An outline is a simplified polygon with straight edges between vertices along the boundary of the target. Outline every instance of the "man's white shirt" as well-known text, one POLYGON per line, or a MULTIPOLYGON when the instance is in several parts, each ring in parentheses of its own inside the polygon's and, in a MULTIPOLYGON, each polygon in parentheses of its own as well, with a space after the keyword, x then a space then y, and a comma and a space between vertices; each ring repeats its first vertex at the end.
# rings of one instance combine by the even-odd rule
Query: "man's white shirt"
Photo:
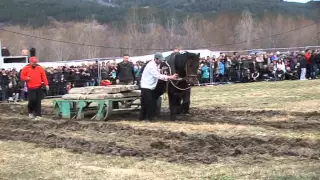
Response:
POLYGON ((148 63, 143 71, 140 83, 141 83, 141 88, 153 90, 156 88, 157 83, 159 79, 162 80, 167 81, 167 76, 165 75, 160 74, 160 71, 155 61, 153 60, 148 63))

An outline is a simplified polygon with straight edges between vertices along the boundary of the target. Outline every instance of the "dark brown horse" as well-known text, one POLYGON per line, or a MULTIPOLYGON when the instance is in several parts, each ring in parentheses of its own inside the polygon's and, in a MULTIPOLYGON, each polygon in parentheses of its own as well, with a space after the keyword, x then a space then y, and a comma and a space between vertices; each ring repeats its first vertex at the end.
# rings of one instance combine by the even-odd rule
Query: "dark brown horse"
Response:
POLYGON ((161 73, 164 74, 171 75, 176 73, 180 77, 176 80, 171 80, 165 81, 159 80, 155 91, 158 97, 159 97, 166 92, 168 93, 169 106, 170 110, 170 120, 176 120, 176 115, 178 115, 182 112, 183 113, 188 113, 189 111, 190 101, 191 85, 198 83, 197 73, 199 66, 200 54, 191 53, 187 52, 182 52, 184 53, 179 53, 172 56, 166 61, 161 63, 160 66, 161 73))

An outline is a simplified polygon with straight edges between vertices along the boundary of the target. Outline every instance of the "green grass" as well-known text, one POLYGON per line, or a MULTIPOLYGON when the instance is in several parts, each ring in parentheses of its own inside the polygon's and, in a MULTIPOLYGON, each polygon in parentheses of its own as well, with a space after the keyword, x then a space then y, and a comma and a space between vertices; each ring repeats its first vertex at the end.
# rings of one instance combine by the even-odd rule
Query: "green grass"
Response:
POLYGON ((318 103, 320 99, 320 80, 314 80, 312 81, 294 81, 272 82, 264 82, 244 84, 227 85, 208 87, 197 87, 192 90, 192 105, 197 107, 212 108, 221 107, 231 109, 258 110, 268 109, 269 110, 277 110, 300 111, 319 111, 317 105, 309 105, 307 104, 318 103))

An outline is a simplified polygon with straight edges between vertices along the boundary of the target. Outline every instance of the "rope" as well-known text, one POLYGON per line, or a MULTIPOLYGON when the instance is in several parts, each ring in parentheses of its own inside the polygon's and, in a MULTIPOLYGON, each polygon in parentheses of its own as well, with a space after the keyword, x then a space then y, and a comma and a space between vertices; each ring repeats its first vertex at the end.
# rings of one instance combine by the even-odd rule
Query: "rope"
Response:
POLYGON ((169 80, 169 81, 175 88, 179 90, 184 91, 191 89, 191 87, 183 88, 185 89, 181 88, 180 88, 173 83, 172 80, 169 80))
MULTIPOLYGON (((167 80, 177 89, 183 91, 189 90, 191 87, 188 87, 184 89, 180 88, 174 84, 172 80, 167 80)), ((169 74, 172 75, 172 73, 170 65, 166 62, 165 62, 169 69, 169 74)), ((168 91, 168 82, 167 84, 167 93, 168 91)), ((181 78, 177 81, 181 80, 180 81, 184 79, 182 78, 181 78)), ((186 66, 186 73, 187 71, 187 64, 186 66)))
MULTIPOLYGON (((87 97, 95 88, 91 88, 93 89, 90 89, 90 91, 84 94, 85 98, 84 96, 84 101, 87 97)), ((80 100, 82 96, 83 95, 79 95, 77 99, 78 100, 80 100)))

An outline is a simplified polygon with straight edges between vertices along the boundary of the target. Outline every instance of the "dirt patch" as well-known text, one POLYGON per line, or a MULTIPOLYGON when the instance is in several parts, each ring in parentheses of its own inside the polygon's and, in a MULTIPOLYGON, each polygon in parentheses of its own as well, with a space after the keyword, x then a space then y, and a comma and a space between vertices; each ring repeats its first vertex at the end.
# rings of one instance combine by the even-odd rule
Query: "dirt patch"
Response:
POLYGON ((307 158, 318 159, 320 154, 320 140, 310 140, 283 138, 265 137, 261 138, 251 137, 224 138, 211 134, 207 135, 199 134, 190 134, 157 130, 137 129, 124 125, 118 125, 107 123, 86 123, 71 121, 32 121, 20 119, 0 119, 0 140, 16 140, 35 143, 44 146, 52 148, 65 148, 77 153, 86 152, 101 154, 138 157, 139 159, 150 158, 165 160, 170 162, 191 163, 195 162, 208 164, 215 162, 220 158, 224 157, 233 156, 251 155, 256 156, 268 154, 274 156, 297 156, 307 158), (80 138, 67 135, 60 132, 85 133, 95 132, 99 134, 98 140, 93 138, 89 139, 80 138), (111 135, 115 138, 111 142, 106 138, 104 139, 100 137, 107 137, 111 135), (117 138, 121 139, 126 146, 119 145, 117 138))
POLYGON ((268 127, 280 129, 287 129, 316 130, 320 128, 320 112, 296 112, 274 111, 271 110, 269 111, 264 110, 260 111, 230 111, 223 109, 219 108, 213 109, 207 109, 193 108, 189 117, 184 117, 184 121, 187 121, 195 123, 199 122, 203 122, 212 124, 217 123, 225 123, 239 125, 248 125, 259 126, 268 128, 268 127), (271 119, 278 116, 286 117, 287 121, 275 121, 269 120, 271 121, 259 120, 262 119, 266 119, 270 118, 271 119), (290 116, 294 118, 287 118, 290 116))
MULTIPOLYGON (((191 108, 191 114, 188 116, 182 116, 178 117, 181 121, 185 121, 193 123, 208 123, 212 124, 219 123, 225 123, 237 125, 245 125, 260 126, 266 128, 288 129, 301 130, 316 130, 320 129, 320 111, 308 112, 296 112, 278 111, 272 110, 250 111, 240 111, 242 110, 232 111, 222 108, 217 107, 213 109, 191 108), (260 119, 271 119, 278 116, 283 117, 288 120, 282 121, 264 121, 260 121, 260 119), (289 115, 293 117, 293 119, 288 119, 289 115)), ((16 104, 0 104, 0 111, 5 112, 12 117, 15 117, 27 114, 27 110, 26 105, 16 104)), ((113 115, 111 121, 125 120, 128 121, 136 121, 138 116, 137 112, 127 113, 121 114, 113 115)), ((161 121, 170 121, 169 113, 167 109, 163 108, 161 115, 158 119, 161 121)), ((43 114, 53 119, 53 109, 47 106, 43 108, 43 114)), ((78 127, 70 127, 71 129, 78 127)))
MULTIPOLYGON (((65 148, 77 153, 86 152, 122 156, 132 156, 140 159, 151 158, 165 160, 170 162, 191 163, 195 162, 209 164, 217 161, 221 158, 228 157, 237 157, 245 155, 250 155, 259 158, 263 155, 280 156, 297 156, 305 158, 320 159, 320 140, 313 140, 296 138, 278 137, 250 137, 246 136, 236 137, 223 137, 212 134, 187 134, 183 132, 174 132, 162 130, 156 130, 137 128, 137 129, 127 125, 114 124, 112 122, 96 122, 74 121, 50 120, 51 118, 42 121, 32 121, 24 119, 20 114, 26 114, 26 106, 7 104, 0 104, 0 111, 7 112, 6 116, 9 116, 13 118, 0 118, 0 140, 13 140, 29 142, 52 148, 65 148)), ((190 116, 183 117, 183 121, 194 123, 204 122, 212 124, 217 123, 226 123, 240 125, 253 125, 281 129, 320 129, 320 122, 316 120, 320 118, 319 112, 309 113, 289 113, 289 115, 297 118, 289 121, 259 121, 259 117, 273 117, 279 115, 286 116, 288 112, 276 111, 262 111, 258 112, 246 111, 229 111, 222 109, 201 109, 193 108, 190 116)), ((120 115, 112 119, 135 120, 135 116, 124 116, 120 115)), ((48 108, 43 110, 47 116, 51 117, 52 109, 48 108)), ((163 113, 162 120, 169 116, 167 113, 163 113)))
POLYGON ((165 144, 164 142, 160 141, 156 142, 154 142, 150 144, 151 147, 157 149, 169 149, 170 147, 170 146, 165 144))

